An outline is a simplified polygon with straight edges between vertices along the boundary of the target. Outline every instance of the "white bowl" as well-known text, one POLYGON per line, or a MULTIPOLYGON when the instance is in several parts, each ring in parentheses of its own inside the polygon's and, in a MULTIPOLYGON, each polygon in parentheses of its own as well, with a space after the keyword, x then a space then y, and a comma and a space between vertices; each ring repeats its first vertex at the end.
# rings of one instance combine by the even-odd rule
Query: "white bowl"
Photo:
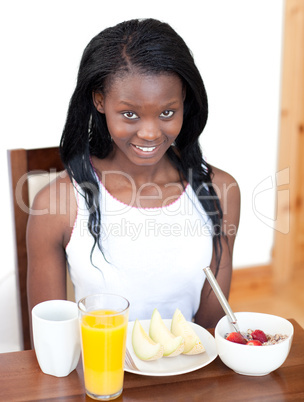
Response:
POLYGON ((220 358, 224 364, 239 374, 255 376, 262 376, 268 374, 281 366, 288 356, 291 346, 294 332, 293 325, 285 319, 280 317, 268 314, 249 312, 239 312, 235 314, 241 332, 245 332, 249 329, 253 330, 258 329, 263 331, 267 334, 272 335, 278 334, 287 335, 287 339, 277 344, 264 346, 250 346, 234 343, 225 339, 226 333, 235 332, 226 315, 221 319, 216 326, 215 331, 215 337, 218 353, 220 358))

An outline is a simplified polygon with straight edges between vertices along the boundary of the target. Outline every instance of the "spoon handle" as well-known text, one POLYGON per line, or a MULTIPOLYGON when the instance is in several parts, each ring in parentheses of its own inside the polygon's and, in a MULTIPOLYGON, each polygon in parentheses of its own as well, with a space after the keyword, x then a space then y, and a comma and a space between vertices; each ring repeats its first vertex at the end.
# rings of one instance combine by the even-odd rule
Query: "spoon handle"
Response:
POLYGON ((204 268, 203 269, 208 280, 222 307, 229 319, 231 323, 237 332, 240 332, 238 327, 237 320, 227 300, 220 287, 209 266, 204 268))

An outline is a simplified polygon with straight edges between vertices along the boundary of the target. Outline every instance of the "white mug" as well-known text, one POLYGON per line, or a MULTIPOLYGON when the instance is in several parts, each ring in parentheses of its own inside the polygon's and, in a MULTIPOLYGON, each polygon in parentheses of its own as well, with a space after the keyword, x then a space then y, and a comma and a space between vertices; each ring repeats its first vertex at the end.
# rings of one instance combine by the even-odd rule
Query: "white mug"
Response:
POLYGON ((36 305, 32 310, 32 318, 33 338, 34 346, 38 362, 41 369, 45 374, 49 374, 58 377, 62 377, 66 376, 74 370, 78 363, 81 349, 80 342, 80 335, 77 304, 73 302, 64 300, 49 300, 36 305))

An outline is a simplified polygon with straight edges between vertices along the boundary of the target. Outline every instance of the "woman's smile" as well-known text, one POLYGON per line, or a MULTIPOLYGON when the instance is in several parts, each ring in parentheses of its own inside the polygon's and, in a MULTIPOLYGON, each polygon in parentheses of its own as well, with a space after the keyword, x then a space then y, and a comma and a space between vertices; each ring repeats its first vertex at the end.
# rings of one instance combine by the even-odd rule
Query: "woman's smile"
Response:
POLYGON ((155 145, 149 145, 149 144, 142 146, 134 144, 131 144, 131 148, 132 146, 134 151, 139 157, 147 158, 152 157, 156 156, 155 155, 159 150, 162 145, 162 142, 161 144, 155 145))

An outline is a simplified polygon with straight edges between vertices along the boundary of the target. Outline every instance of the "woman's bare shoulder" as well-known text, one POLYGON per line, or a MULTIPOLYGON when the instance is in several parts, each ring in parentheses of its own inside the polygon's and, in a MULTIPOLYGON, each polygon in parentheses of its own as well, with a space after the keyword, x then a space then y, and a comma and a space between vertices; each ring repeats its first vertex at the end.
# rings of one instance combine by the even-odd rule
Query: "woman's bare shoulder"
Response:
POLYGON ((230 174, 222 170, 212 166, 212 180, 213 186, 219 198, 221 205, 223 214, 223 218, 226 223, 234 226, 236 232, 239 224, 240 212, 241 198, 240 189, 238 184, 235 178, 230 174))
POLYGON ((77 213, 77 204, 73 185, 67 173, 66 172, 62 172, 52 181, 44 187, 36 194, 30 211, 29 222, 29 228, 39 231, 42 226, 50 228, 50 234, 54 228, 57 238, 62 237, 64 244, 68 241, 77 213))
POLYGON ((57 206, 64 205, 68 206, 69 204, 68 202, 73 192, 73 186, 69 177, 65 171, 60 173, 57 177, 38 191, 34 198, 33 205, 34 210, 41 208, 54 212, 57 206))
POLYGON ((239 186, 236 179, 230 174, 225 171, 213 166, 212 167, 212 182, 216 192, 220 199, 224 197, 225 196, 227 197, 229 192, 229 198, 234 198, 235 200, 240 199, 240 191, 239 186))
POLYGON ((227 185, 236 184, 237 186, 237 182, 235 178, 230 174, 229 173, 214 166, 210 166, 212 167, 212 181, 218 185, 227 185))

